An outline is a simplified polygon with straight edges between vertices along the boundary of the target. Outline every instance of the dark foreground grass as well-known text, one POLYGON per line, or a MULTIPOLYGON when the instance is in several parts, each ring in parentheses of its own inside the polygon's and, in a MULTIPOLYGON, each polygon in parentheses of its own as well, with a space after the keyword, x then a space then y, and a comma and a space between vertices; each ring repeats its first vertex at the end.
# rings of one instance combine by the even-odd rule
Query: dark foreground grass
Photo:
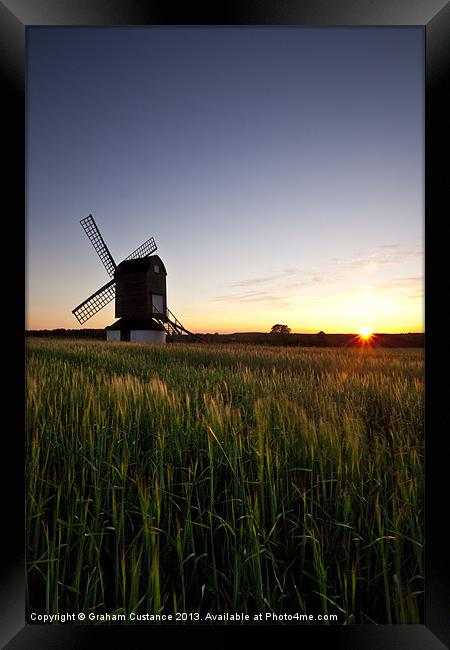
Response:
POLYGON ((337 614, 339 623, 422 623, 423 448, 423 350, 270 349, 254 346, 171 345, 156 347, 133 344, 29 339, 27 345, 27 526, 28 612, 83 611, 87 613, 266 612, 337 614))

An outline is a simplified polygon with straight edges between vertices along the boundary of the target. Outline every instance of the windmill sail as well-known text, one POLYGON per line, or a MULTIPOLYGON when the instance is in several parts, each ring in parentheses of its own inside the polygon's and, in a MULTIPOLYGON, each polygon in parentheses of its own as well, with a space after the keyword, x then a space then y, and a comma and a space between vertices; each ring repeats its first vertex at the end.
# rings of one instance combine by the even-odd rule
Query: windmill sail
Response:
POLYGON ((116 267, 114 260, 106 245, 94 220, 91 214, 89 216, 81 220, 80 222, 88 237, 106 269, 111 278, 112 276, 113 278, 116 267))
MULTIPOLYGON (((102 237, 93 217, 90 213, 89 216, 81 220, 80 222, 86 234, 100 258, 108 273, 113 279, 102 287, 79 305, 72 312, 80 324, 84 324, 88 320, 115 298, 116 286, 114 277, 117 266, 113 258, 102 237)), ((147 257, 151 255, 157 248, 154 238, 152 236, 142 244, 125 259, 130 260, 147 257)))
POLYGON ((153 237, 151 237, 127 257, 126 260, 141 258, 147 257, 152 253, 157 250, 157 246, 153 237))
POLYGON ((97 313, 111 301, 115 298, 115 280, 112 280, 105 285, 75 308, 72 312, 81 325, 89 319, 97 313))

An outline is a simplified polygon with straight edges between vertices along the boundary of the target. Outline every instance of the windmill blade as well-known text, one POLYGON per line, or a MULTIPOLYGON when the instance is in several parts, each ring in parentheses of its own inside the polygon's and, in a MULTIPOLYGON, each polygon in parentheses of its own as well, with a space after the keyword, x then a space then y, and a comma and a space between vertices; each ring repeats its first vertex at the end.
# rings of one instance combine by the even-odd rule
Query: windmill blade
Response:
POLYGON ((72 312, 81 325, 89 319, 97 313, 111 301, 115 296, 115 280, 113 279, 106 284, 75 308, 72 312))
POLYGON ((109 275, 113 278, 116 267, 116 265, 109 250, 106 245, 94 220, 91 214, 89 216, 81 220, 80 223, 85 231, 94 248, 99 256, 109 275))
POLYGON ((127 257, 126 260, 141 258, 149 256, 152 253, 157 250, 157 246, 153 237, 151 237, 127 257))

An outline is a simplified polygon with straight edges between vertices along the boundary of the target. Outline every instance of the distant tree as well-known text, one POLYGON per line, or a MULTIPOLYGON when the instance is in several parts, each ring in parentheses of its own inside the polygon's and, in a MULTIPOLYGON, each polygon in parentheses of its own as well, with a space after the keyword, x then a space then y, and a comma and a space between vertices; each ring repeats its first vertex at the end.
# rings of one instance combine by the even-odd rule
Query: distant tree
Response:
POLYGON ((284 324, 276 324, 272 326, 271 331, 272 334, 288 334, 291 332, 291 328, 284 324))

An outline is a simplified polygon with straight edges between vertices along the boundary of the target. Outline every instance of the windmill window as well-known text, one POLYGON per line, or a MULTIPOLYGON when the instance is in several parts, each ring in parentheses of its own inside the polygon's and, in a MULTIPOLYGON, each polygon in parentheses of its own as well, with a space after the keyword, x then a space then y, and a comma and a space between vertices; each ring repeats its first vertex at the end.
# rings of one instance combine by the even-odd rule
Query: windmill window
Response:
POLYGON ((159 265, 154 265, 154 271, 155 273, 159 273, 160 269, 159 265))

